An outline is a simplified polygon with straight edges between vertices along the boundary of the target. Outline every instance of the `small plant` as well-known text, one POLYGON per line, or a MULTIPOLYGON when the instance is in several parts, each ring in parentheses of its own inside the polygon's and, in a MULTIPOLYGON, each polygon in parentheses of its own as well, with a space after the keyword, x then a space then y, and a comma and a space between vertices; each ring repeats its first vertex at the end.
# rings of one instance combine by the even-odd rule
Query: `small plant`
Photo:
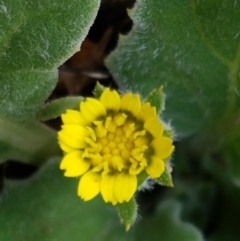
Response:
POLYGON ((240 5, 239 1, 213 0, 206 1, 148 0, 120 0, 24 1, 3 0, 0 4, 0 179, 1 196, 0 209, 0 239, 8 241, 21 240, 70 240, 179 241, 235 241, 239 239, 240 195, 240 57, 240 5), (91 96, 73 95, 68 92, 65 96, 53 100, 52 96, 58 82, 58 75, 68 64, 67 60, 80 49, 82 43, 82 49, 88 48, 92 50, 94 58, 106 59, 103 73, 91 67, 74 67, 71 71, 80 71, 85 76, 96 77, 94 94, 89 91, 91 96), (97 19, 101 15, 116 17, 110 10, 106 15, 105 3, 120 9, 121 3, 132 9, 122 11, 128 13, 133 22, 132 30, 125 36, 120 36, 116 49, 106 58, 113 48, 103 41, 110 36, 117 36, 113 30, 118 28, 118 33, 125 34, 130 28, 124 29, 120 23, 110 25, 97 19), (96 24, 98 31, 103 24, 106 30, 100 40, 91 36, 94 21, 100 21, 96 24), (107 77, 112 76, 114 84, 110 89, 97 83, 107 77), (58 121, 59 128, 50 128, 49 120, 58 121), (103 54, 96 46, 96 41, 103 50, 103 54), (87 43, 86 38, 93 38, 87 43))

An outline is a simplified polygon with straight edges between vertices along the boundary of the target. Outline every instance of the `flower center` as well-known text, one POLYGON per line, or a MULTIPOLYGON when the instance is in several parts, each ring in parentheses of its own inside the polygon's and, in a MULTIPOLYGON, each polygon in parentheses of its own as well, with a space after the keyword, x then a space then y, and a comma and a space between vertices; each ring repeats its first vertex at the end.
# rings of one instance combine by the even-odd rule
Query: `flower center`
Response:
POLYGON ((114 133, 108 132, 106 136, 107 137, 100 138, 99 137, 98 142, 102 144, 102 148, 100 154, 103 156, 110 154, 110 155, 115 156, 120 156, 122 159, 127 161, 130 157, 131 153, 131 151, 134 147, 134 143, 132 139, 126 137, 121 127, 117 127, 116 130, 116 134, 114 133))
POLYGON ((136 121, 125 113, 118 113, 112 116, 109 116, 103 120, 94 121, 92 127, 87 127, 90 134, 90 138, 85 138, 88 146, 85 150, 82 158, 88 158, 91 162, 93 171, 97 172, 101 171, 103 175, 109 173, 118 171, 127 170, 130 174, 134 175, 138 174, 147 166, 147 162, 145 156, 148 144, 150 143, 151 139, 148 134, 143 128, 143 124, 139 123, 136 127, 136 121))

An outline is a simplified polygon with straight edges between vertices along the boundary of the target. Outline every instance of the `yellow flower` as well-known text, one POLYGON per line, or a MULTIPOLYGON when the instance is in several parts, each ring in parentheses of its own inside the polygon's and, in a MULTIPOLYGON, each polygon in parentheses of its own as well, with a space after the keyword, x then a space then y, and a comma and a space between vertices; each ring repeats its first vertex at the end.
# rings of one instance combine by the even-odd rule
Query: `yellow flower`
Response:
POLYGON ((87 201, 92 199, 100 193, 105 202, 109 202, 114 205, 118 203, 127 202, 131 199, 141 183, 138 178, 140 174, 148 176, 154 179, 160 177, 164 171, 165 165, 165 161, 169 158, 173 151, 172 139, 163 136, 163 126, 158 117, 157 118, 156 108, 151 106, 150 103, 141 103, 140 96, 129 93, 121 96, 115 91, 106 88, 101 95, 100 99, 88 98, 80 104, 80 111, 72 110, 67 110, 66 114, 62 115, 63 124, 62 129, 58 134, 59 143, 65 155, 59 167, 65 171, 64 175, 68 177, 81 177, 78 188, 78 194, 83 200, 87 201))

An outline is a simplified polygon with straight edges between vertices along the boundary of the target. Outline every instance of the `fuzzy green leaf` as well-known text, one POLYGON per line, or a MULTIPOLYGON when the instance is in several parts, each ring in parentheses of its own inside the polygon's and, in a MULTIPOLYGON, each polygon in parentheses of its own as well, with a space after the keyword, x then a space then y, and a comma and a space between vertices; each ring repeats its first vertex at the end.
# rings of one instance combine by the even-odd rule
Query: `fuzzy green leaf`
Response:
POLYGON ((105 88, 106 87, 102 86, 98 81, 97 83, 94 90, 94 95, 96 98, 100 98, 100 97, 102 94, 105 88))
POLYGON ((44 162, 52 156, 60 155, 61 153, 57 143, 57 139, 56 132, 45 126, 35 121, 31 121, 21 122, 13 121, 6 118, 0 117, 0 163, 10 159, 18 160, 24 162, 31 163, 40 164, 44 162))
POLYGON ((57 67, 61 64, 75 52, 78 51, 81 43, 85 37, 96 15, 100 1, 96 0, 74 0, 54 1, 42 0, 36 1, 32 0, 28 1, 21 0, 17 1, 13 0, 3 0, 0 4, 0 102, 0 114, 4 116, 9 116, 24 119, 35 115, 39 107, 48 97, 56 84, 57 76, 57 67))
POLYGON ((89 241, 93 240, 104 241, 108 240, 115 241, 128 241, 132 240, 133 232, 125 232, 118 219, 117 213, 113 207, 103 202, 101 197, 88 202, 82 201, 77 195, 77 191, 78 179, 72 178, 65 178, 59 169, 58 162, 52 160, 47 164, 34 177, 27 181, 15 183, 6 183, 6 187, 8 194, 2 198, 0 205, 0 222, 1 224, 0 239, 5 240, 18 241, 16 240, 53 241, 53 240, 64 241, 69 240, 74 241, 84 240, 89 241))
POLYGON ((165 102, 165 96, 163 92, 163 88, 161 87, 159 88, 154 90, 147 96, 146 100, 148 103, 149 101, 152 107, 153 105, 156 109, 157 113, 161 113, 164 108, 165 102))
POLYGON ((62 114, 68 109, 75 109, 79 108, 79 106, 80 102, 84 99, 81 97, 64 97, 66 98, 61 98, 53 101, 43 106, 37 114, 37 119, 43 121, 56 118, 60 116, 62 114))
MULTIPOLYGON (((109 66, 116 79, 125 87, 140 92, 145 96, 151 91, 162 85, 166 94, 166 109, 163 113, 164 120, 170 121, 177 133, 187 135, 209 125, 216 127, 215 123, 231 116, 235 120, 240 117, 233 114, 239 109, 240 101, 239 95, 240 91, 240 31, 239 27, 240 17, 240 2, 225 0, 198 1, 194 0, 160 0, 140 0, 136 5, 132 15, 135 25, 130 35, 122 39, 120 46, 109 60, 109 66)), ((225 122, 225 126, 218 126, 221 130, 234 121, 230 120, 225 122)))
POLYGON ((142 219, 137 227, 136 232, 136 240, 141 241, 149 240, 154 241, 164 240, 165 241, 203 241, 203 238, 199 230, 192 225, 184 222, 180 218, 180 213, 181 209, 180 204, 174 201, 168 201, 161 203, 157 212, 154 216, 142 219))
POLYGON ((170 187, 173 187, 173 185, 171 173, 168 168, 169 167, 165 166, 165 169, 163 173, 160 177, 156 179, 157 183, 160 183, 158 184, 166 186, 170 187))
POLYGON ((240 189, 232 184, 226 177, 221 176, 222 179, 219 188, 221 191, 221 200, 218 200, 217 207, 215 214, 217 217, 215 222, 215 226, 208 238, 209 241, 235 241, 239 239, 240 235, 239 225, 240 219, 240 211, 239 207, 240 193, 240 189))
POLYGON ((136 202, 134 198, 133 198, 128 202, 124 202, 117 205, 117 208, 120 219, 124 226, 125 226, 127 232, 129 230, 132 225, 133 225, 136 220, 137 216, 137 210, 138 208, 136 202))
POLYGON ((239 150, 240 144, 240 140, 238 139, 239 140, 234 140, 234 142, 229 145, 225 150, 225 157, 227 162, 229 173, 233 182, 236 186, 240 187, 240 148, 239 150))

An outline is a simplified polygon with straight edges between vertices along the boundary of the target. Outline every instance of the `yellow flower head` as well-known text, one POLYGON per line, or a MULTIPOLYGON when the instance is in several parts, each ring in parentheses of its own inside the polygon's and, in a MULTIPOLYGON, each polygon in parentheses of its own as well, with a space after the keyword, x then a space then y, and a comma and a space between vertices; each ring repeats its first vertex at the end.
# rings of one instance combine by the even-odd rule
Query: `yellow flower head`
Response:
POLYGON ((96 195, 101 194, 105 202, 110 202, 114 205, 118 203, 127 202, 132 198, 138 187, 141 184, 138 178, 140 174, 154 178, 159 178, 164 171, 165 161, 169 158, 173 151, 172 139, 163 136, 163 126, 158 117, 156 112, 156 108, 151 106, 150 103, 141 103, 140 96, 129 93, 121 96, 115 91, 106 88, 101 95, 100 99, 88 98, 80 104, 80 111, 68 110, 62 117, 63 124, 62 129, 58 134, 59 143, 65 155, 61 163, 60 168, 65 170, 65 176, 70 177, 81 177, 78 188, 78 195, 85 201, 93 199, 96 195))

